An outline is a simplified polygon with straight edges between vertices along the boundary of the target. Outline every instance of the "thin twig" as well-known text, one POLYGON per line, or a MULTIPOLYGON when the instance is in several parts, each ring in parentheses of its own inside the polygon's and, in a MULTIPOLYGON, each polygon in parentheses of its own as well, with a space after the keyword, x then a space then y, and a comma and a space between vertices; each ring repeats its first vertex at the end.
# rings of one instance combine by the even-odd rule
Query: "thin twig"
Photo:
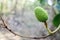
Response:
POLYGON ((45 27, 49 34, 53 33, 52 32, 48 27, 48 25, 46 21, 44 23, 45 27))
POLYGON ((46 36, 38 37, 28 37, 20 35, 19 35, 15 33, 10 29, 9 29, 7 25, 4 21, 2 17, 1 18, 1 19, 3 23, 3 24, 5 27, 3 28, 5 28, 10 32, 13 34, 23 38, 35 39, 44 39, 48 37, 53 35, 54 33, 46 36))
POLYGON ((50 30, 47 25, 47 22, 44 22, 46 28, 49 34, 54 34, 55 33, 60 29, 60 25, 53 31, 50 30))

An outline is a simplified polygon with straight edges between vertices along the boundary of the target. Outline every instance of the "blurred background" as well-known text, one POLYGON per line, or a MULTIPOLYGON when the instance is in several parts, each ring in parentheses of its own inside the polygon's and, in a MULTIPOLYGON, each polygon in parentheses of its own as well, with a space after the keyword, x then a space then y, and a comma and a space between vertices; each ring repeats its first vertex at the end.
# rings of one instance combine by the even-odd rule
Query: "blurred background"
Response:
MULTIPOLYGON (((0 0, 0 13, 4 14, 2 16, 3 18, 7 24, 9 29, 10 29, 14 32, 20 35, 24 36, 33 37, 37 37, 46 36, 48 33, 44 26, 44 23, 38 21, 35 16, 34 12, 34 8, 38 6, 42 7, 46 10, 47 10, 49 17, 48 21, 47 19, 48 26, 51 30, 55 30, 56 28, 53 26, 52 21, 54 16, 59 13, 60 9, 59 10, 60 6, 60 1, 58 0, 0 0)), ((15 35, 11 33, 7 30, 4 28, 3 27, 2 25, 1 24, 0 30, 0 40, 60 40, 60 32, 58 32, 50 37, 43 39, 34 39, 22 38, 18 36, 15 36, 15 35)), ((0 20, 0 24, 2 23, 0 20)))

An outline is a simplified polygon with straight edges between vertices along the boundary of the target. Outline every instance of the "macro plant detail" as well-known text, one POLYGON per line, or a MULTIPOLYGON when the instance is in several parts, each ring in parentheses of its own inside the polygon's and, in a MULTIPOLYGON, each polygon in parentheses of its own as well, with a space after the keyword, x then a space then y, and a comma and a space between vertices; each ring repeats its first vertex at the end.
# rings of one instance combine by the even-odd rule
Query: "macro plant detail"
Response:
POLYGON ((44 9, 40 7, 36 7, 35 10, 35 14, 37 18, 40 22, 43 22, 47 21, 48 18, 48 14, 44 9))
MULTIPOLYGON (((2 25, 5 26, 3 28, 7 29, 7 30, 16 36, 22 37, 23 38, 36 39, 43 39, 53 35, 60 29, 60 1, 58 0, 57 1, 56 6, 55 4, 55 8, 59 11, 57 12, 56 13, 55 17, 54 17, 52 22, 54 26, 55 27, 57 28, 53 31, 51 31, 51 28, 50 30, 47 22, 48 18, 49 19, 48 15, 49 16, 48 12, 41 6, 44 6, 46 2, 47 5, 46 1, 48 0, 37 0, 39 1, 41 5, 37 6, 33 9, 33 11, 35 15, 34 15, 36 18, 38 22, 40 22, 44 23, 45 26, 44 26, 46 29, 48 33, 46 36, 38 37, 34 36, 36 37, 23 36, 19 34, 16 33, 10 29, 9 28, 8 24, 6 22, 3 18, 4 13, 5 13, 5 16, 9 14, 8 11, 6 9, 7 12, 6 13, 4 12, 3 14, 3 7, 4 7, 2 2, 0 5, 0 18, 3 23, 2 25)), ((13 10, 14 9, 16 12, 16 8, 15 10, 16 7, 15 8, 11 9, 13 10)), ((24 9, 23 7, 22 14, 24 10, 24 9)), ((25 3, 24 6, 25 8, 25 3)), ((17 5, 13 5, 15 6, 17 5)), ((11 11, 11 10, 10 10, 10 11, 11 11)))
POLYGON ((48 31, 49 35, 53 34, 59 30, 60 28, 60 14, 57 14, 53 19, 53 23, 57 28, 53 31, 52 31, 48 28, 46 20, 47 21, 48 20, 48 16, 47 13, 48 15, 47 11, 46 11, 41 7, 36 7, 35 11, 35 15, 36 17, 39 21, 44 23, 47 31, 48 31))

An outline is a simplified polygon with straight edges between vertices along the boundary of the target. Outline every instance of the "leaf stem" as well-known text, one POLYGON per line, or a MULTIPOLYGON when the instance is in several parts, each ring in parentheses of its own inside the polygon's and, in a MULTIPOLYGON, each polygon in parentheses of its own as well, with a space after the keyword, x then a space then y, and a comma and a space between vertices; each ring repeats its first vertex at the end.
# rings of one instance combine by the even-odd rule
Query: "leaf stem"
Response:
POLYGON ((46 20, 44 23, 47 31, 48 31, 49 34, 53 33, 52 32, 48 27, 46 20))
POLYGON ((57 32, 60 28, 60 24, 58 27, 59 28, 57 28, 53 31, 50 30, 47 25, 47 22, 44 22, 44 23, 49 34, 53 34, 57 32))
POLYGON ((59 24, 58 28, 55 29, 52 33, 52 34, 56 32, 60 29, 60 25, 59 24))

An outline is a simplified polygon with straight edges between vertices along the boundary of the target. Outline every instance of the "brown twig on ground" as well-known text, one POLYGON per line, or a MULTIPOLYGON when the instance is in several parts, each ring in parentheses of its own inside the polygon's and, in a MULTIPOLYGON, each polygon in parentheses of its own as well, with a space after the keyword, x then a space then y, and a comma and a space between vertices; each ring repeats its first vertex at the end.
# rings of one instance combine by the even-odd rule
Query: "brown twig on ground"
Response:
POLYGON ((9 29, 7 25, 1 16, 1 21, 2 19, 3 24, 5 27, 3 28, 5 28, 10 32, 15 35, 19 36, 23 38, 35 39, 44 39, 48 37, 54 35, 52 34, 46 36, 38 37, 28 37, 19 35, 15 33, 10 29, 9 29))

